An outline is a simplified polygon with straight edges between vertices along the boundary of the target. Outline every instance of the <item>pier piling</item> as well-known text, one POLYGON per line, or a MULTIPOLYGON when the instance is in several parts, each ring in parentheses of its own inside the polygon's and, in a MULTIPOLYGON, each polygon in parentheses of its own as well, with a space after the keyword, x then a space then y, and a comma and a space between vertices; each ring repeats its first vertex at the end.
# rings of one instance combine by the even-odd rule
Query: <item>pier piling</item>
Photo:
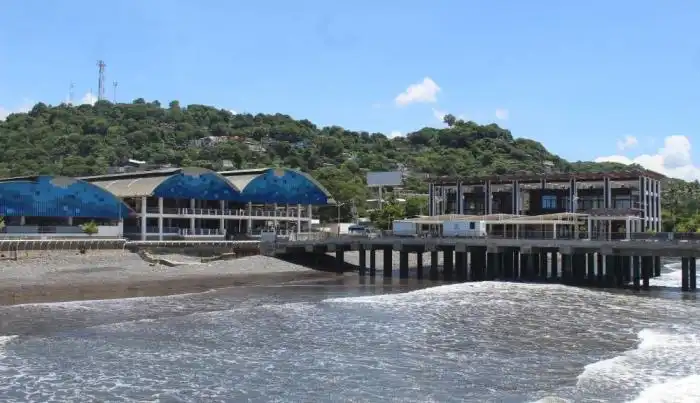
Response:
POLYGON ((424 276, 423 259, 423 253, 419 251, 416 255, 417 266, 416 273, 416 277, 421 280, 424 276))
POLYGON ((409 253, 404 251, 400 251, 402 252, 399 252, 399 275, 400 279, 407 279, 409 276, 409 253))
POLYGON ((438 262, 439 256, 438 251, 431 251, 431 265, 429 274, 429 278, 434 281, 435 279, 436 281, 439 277, 438 266, 438 262))
POLYGON ((444 249, 443 266, 443 276, 445 281, 451 281, 453 277, 454 265, 454 249, 444 249))
POLYGON ((641 260, 642 268, 642 290, 649 290, 650 284, 650 278, 653 273, 654 263, 654 257, 650 256, 642 256, 641 260))
POLYGON ((376 274, 376 250, 372 247, 369 252, 370 252, 370 265, 369 272, 370 276, 374 277, 376 274))
POLYGON ((359 275, 361 276, 365 276, 366 274, 367 269, 366 264, 366 251, 364 247, 360 246, 358 251, 359 255, 359 275))
POLYGON ((393 270, 393 248, 385 248, 383 251, 383 278, 391 278, 393 270))
POLYGON ((696 259, 697 258, 693 257, 689 259, 689 291, 694 291, 697 289, 696 284, 696 276, 697 272, 696 267, 696 259))

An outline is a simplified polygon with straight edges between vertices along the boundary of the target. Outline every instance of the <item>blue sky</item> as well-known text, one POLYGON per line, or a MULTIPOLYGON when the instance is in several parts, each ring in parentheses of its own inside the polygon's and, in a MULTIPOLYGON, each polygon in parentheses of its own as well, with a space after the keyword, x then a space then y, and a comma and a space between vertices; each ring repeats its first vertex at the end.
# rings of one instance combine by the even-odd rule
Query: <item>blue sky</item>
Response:
POLYGON ((536 1, 402 0, 337 2, 316 0, 235 1, 121 0, 116 2, 7 0, 0 11, 0 113, 22 110, 36 100, 54 104, 66 99, 71 81, 75 83, 76 102, 97 87, 97 58, 107 61, 107 82, 119 81, 117 100, 144 99, 208 104, 241 112, 282 112, 323 125, 337 124, 350 129, 406 133, 424 126, 441 126, 436 116, 446 112, 482 123, 495 122, 512 130, 515 136, 537 139, 552 151, 570 160, 589 160, 605 156, 621 161, 634 160, 677 177, 698 178, 700 171, 692 164, 700 155, 689 147, 696 142, 700 113, 700 2, 688 0, 662 2, 649 0, 585 1, 540 0, 536 1), (415 91, 400 97, 413 84, 415 91))

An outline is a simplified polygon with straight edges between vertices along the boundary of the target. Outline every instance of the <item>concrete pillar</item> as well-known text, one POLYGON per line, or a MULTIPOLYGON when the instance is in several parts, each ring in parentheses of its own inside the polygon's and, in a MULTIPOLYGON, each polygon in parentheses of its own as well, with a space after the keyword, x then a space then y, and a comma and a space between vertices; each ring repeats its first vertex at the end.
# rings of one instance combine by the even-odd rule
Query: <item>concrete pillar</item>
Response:
POLYGON ((653 258, 654 260, 653 267, 654 272, 652 276, 657 277, 661 276, 661 260, 660 256, 654 256, 653 258))
POLYGON ((532 275, 533 271, 532 264, 531 266, 532 259, 530 258, 531 254, 525 253, 520 253, 519 256, 519 280, 530 281, 533 277, 532 275))
POLYGON ((142 195, 141 200, 141 240, 146 240, 147 238, 147 197, 142 195))
POLYGON ((596 284, 601 287, 604 283, 604 256, 600 253, 596 253, 596 284))
POLYGON ((467 252, 456 252, 456 277, 457 281, 467 281, 467 267, 468 257, 467 252))
POLYGON ((641 261, 642 269, 642 290, 649 290, 650 285, 649 282, 650 278, 653 273, 653 266, 654 260, 652 256, 643 256, 641 261))
POLYGON ((689 291, 689 284, 690 262, 691 258, 683 257, 682 260, 682 283, 681 287, 682 291, 689 291))
POLYGON ((273 225, 276 230, 278 227, 278 203, 274 203, 273 206, 273 225))
POLYGON ((613 286, 615 285, 616 273, 615 269, 617 262, 616 256, 612 255, 605 255, 604 263, 605 275, 605 281, 606 285, 613 286))
POLYGON ((502 263, 501 272, 499 275, 499 279, 502 280, 511 279, 513 276, 514 263, 512 250, 507 250, 502 253, 501 261, 502 263))
POLYGON ((385 278, 391 278, 393 270, 393 248, 383 248, 383 274, 385 278))
POLYGON ((376 251, 373 247, 369 252, 370 252, 370 276, 374 277, 376 274, 376 251))
POLYGON ((584 256, 586 257, 587 269, 587 273, 586 278, 588 283, 590 284, 594 284, 596 280, 595 267, 596 260, 595 258, 595 254, 591 253, 588 253, 584 256))
POLYGON ((360 246, 358 251, 359 255, 359 275, 362 276, 366 275, 366 268, 367 270, 366 263, 366 252, 363 246, 360 246))
POLYGON ((641 285, 641 260, 639 256, 635 255, 636 256, 632 256, 632 268, 633 272, 632 277, 633 286, 635 290, 639 290, 641 285))
POLYGON ((407 252, 402 251, 399 253, 400 261, 399 267, 400 271, 400 278, 403 279, 407 279, 409 276, 409 253, 407 252))
POLYGON ((631 239, 631 224, 630 219, 628 216, 626 219, 626 238, 627 240, 631 239))
MULTIPOLYGON (((69 226, 73 226, 73 218, 74 217, 70 216, 68 217, 67 218, 67 225, 69 226)), ((22 218, 24 218, 23 216, 22 218)))
POLYGON ((164 211, 163 204, 163 198, 159 196, 158 201, 158 238, 161 242, 163 240, 164 232, 164 220, 163 215, 164 211))
POLYGON ((437 280, 439 276, 438 271, 438 264, 439 256, 438 251, 431 251, 431 265, 430 269, 429 276, 431 280, 437 280))
POLYGON ((343 247, 337 247, 336 252, 335 250, 336 256, 336 271, 338 274, 342 274, 345 264, 344 253, 344 249, 341 248, 343 247))
POLYGON ((540 271, 540 257, 542 253, 530 253, 529 264, 531 268, 531 275, 534 277, 542 278, 542 274, 540 271))
POLYGON ((571 255, 567 254, 561 254, 562 264, 562 268, 561 281, 566 284, 571 283, 573 276, 573 260, 571 255))
MULTIPOLYGON (((193 236, 196 232, 196 222, 194 217, 190 217, 190 231, 193 236)), ((196 210, 196 200, 194 199, 190 199, 190 209, 194 210, 195 208, 196 210)), ((191 211, 192 215, 195 211, 191 211)))
POLYGON ((301 231, 301 222, 302 210, 302 206, 301 204, 297 204, 297 233, 300 233, 301 231))
MULTIPOLYGON (((551 253, 551 274, 549 277, 554 281, 558 281, 560 277, 559 268, 559 255, 558 251, 556 251, 551 253)), ((547 277, 546 272, 542 279, 547 281, 547 277)))
POLYGON ((416 255, 417 265, 417 272, 416 274, 418 279, 422 279, 423 277, 424 272, 423 265, 423 253, 419 251, 416 255))
POLYGON ((587 221, 587 237, 590 241, 591 240, 593 236, 592 229, 592 220, 590 216, 588 216, 587 221))
POLYGON ((689 290, 694 292, 697 288, 696 279, 697 272, 696 265, 696 259, 697 258, 693 257, 689 259, 689 290))
POLYGON ((220 212, 219 229, 220 234, 226 235, 226 222, 224 216, 224 212, 226 208, 226 201, 224 200, 220 200, 219 205, 220 212))
POLYGON ((656 180, 656 208, 657 224, 656 228, 657 232, 660 232, 662 228, 661 223, 662 225, 661 204, 661 181, 657 180, 656 180))
POLYGON ((513 265, 513 269, 511 275, 511 279, 515 281, 519 280, 520 276, 520 256, 519 249, 513 249, 512 252, 513 265))
POLYGON ((253 227, 252 212, 252 203, 248 201, 247 206, 247 233, 251 235, 253 227))
POLYGON ((25 216, 21 216, 20 219, 20 225, 22 226, 26 225, 26 218, 25 216))
POLYGON ((453 279, 454 257, 454 249, 445 249, 443 253, 443 276, 446 281, 450 281, 453 279))
MULTIPOLYGON (((542 278, 545 279, 548 277, 548 271, 549 253, 547 252, 540 252, 540 255, 538 261, 539 266, 538 270, 542 278)), ((555 256, 555 253, 552 253, 552 256, 555 256)))
POLYGON ((620 285, 623 287, 629 284, 632 280, 632 256, 622 256, 622 276, 623 284, 620 285))
POLYGON ((488 252, 487 255, 486 275, 484 280, 489 281, 493 281, 499 274, 501 270, 501 257, 500 253, 492 252, 488 252))

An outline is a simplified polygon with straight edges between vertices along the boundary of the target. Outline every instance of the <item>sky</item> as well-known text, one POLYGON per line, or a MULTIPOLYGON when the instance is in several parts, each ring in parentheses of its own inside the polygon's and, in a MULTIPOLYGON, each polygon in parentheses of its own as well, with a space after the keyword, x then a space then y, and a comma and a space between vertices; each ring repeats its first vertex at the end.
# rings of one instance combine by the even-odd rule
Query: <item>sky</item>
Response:
POLYGON ((673 177, 700 179, 700 149, 690 147, 700 142, 700 2, 689 0, 666 2, 654 0, 592 0, 581 2, 554 0, 401 0, 336 2, 324 0, 191 1, 169 0, 72 1, 6 0, 0 13, 0 119, 9 113, 25 111, 38 101, 55 104, 68 100, 72 82, 75 102, 94 102, 97 86, 97 59, 106 61, 107 98, 123 102, 140 99, 211 105, 242 113, 284 113, 316 123, 399 136, 427 126, 442 127, 441 118, 446 113, 483 124, 496 123, 511 130, 514 136, 534 139, 568 160, 607 160, 638 164, 673 177))

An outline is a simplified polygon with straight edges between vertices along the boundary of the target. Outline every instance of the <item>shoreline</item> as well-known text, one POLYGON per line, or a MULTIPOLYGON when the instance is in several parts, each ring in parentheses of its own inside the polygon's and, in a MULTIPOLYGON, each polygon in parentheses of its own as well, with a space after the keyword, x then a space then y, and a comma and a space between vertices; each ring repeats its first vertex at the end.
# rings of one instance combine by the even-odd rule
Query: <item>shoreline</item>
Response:
POLYGON ((150 263, 141 259, 137 254, 126 251, 103 251, 80 254, 53 252, 36 253, 18 260, 0 262, 0 306, 39 303, 53 303, 86 300, 98 300, 143 297, 153 297, 204 292, 228 287, 274 285, 300 281, 322 280, 336 278, 338 274, 295 265, 273 258, 259 255, 202 263, 183 256, 180 264, 173 266, 150 263))

